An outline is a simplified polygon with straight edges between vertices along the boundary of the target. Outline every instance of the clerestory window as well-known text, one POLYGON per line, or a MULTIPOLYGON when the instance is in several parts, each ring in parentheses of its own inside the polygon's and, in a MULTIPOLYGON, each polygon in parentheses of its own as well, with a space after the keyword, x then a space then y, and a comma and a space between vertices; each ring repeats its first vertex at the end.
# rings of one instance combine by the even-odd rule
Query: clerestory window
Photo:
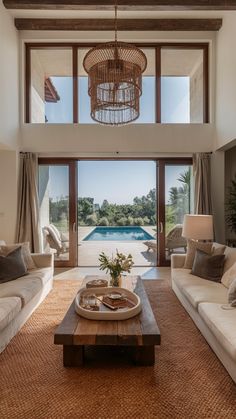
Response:
MULTIPOLYGON (((208 112, 208 44, 164 44, 138 45, 147 56, 147 66, 142 79, 142 95, 140 99, 140 118, 133 123, 151 124, 156 123, 170 124, 175 123, 187 124, 192 123, 209 123, 208 112)), ((48 44, 26 44, 26 104, 25 119, 26 123, 68 124, 72 123, 87 124, 95 123, 90 116, 90 98, 88 94, 88 78, 83 66, 83 58, 92 45, 80 44, 48 44)))

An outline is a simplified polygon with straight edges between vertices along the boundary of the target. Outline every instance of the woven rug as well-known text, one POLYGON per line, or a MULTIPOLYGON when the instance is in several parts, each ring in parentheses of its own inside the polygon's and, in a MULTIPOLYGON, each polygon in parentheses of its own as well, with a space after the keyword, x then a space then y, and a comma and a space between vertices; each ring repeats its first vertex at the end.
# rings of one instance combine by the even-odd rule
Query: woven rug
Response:
POLYGON ((54 281, 54 289, 0 356, 0 417, 6 419, 15 418, 19 419, 84 418, 108 419, 119 418, 147 419, 170 418, 215 418, 236 418, 236 387, 221 364, 176 298, 166 280, 145 281, 145 287, 162 334, 162 344, 156 351, 156 363, 154 367, 136 367, 116 358, 111 363, 92 359, 82 368, 64 368, 62 364, 62 347, 53 345, 53 332, 62 319, 78 288, 78 281, 54 281))

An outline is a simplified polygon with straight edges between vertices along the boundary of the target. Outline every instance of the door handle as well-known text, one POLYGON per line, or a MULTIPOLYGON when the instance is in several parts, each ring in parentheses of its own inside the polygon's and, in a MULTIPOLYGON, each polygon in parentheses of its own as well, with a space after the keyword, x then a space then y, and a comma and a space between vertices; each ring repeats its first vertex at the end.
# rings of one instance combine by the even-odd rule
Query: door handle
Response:
POLYGON ((76 223, 74 222, 72 226, 72 232, 75 233, 76 233, 76 223))
POLYGON ((159 232, 160 234, 163 233, 163 222, 160 222, 159 225, 159 232))

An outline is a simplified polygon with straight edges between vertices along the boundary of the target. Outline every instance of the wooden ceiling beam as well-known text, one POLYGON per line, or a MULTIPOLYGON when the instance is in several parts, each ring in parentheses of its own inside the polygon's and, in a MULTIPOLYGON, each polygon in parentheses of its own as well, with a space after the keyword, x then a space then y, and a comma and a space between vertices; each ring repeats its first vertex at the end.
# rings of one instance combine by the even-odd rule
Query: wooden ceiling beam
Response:
MULTIPOLYGON (((118 0, 118 6, 119 10, 175 10, 236 10, 236 0, 118 0)), ((114 2, 110 0, 3 0, 5 7, 9 9, 22 9, 63 10, 114 10, 114 2)))
MULTIPOLYGON (((222 19, 216 19, 210 18, 212 19, 118 19, 118 30, 121 31, 218 31, 222 25, 222 19)), ((47 30, 51 31, 55 30, 68 31, 110 31, 114 30, 114 19, 49 19, 15 18, 15 25, 18 30, 47 30)))

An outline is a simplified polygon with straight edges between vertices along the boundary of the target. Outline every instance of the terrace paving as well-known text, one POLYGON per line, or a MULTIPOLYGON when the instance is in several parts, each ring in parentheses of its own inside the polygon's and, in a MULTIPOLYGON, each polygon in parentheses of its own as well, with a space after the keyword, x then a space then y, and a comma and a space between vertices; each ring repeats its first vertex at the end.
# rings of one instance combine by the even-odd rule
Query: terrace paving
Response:
MULTIPOLYGON (((83 238, 87 236, 95 227, 79 227, 78 232, 79 247, 78 248, 78 266, 97 266, 99 263, 98 259, 101 252, 104 251, 107 255, 111 256, 116 253, 116 249, 120 252, 127 254, 131 253, 133 257, 134 263, 137 266, 156 266, 156 253, 151 251, 147 253, 147 246, 144 245, 142 241, 83 241, 83 238)), ((149 226, 147 227, 143 227, 149 234, 154 235, 154 227, 149 226)))
MULTIPOLYGON (((152 251, 147 252, 147 246, 144 245, 142 241, 135 240, 131 241, 82 241, 95 227, 79 226, 78 231, 78 266, 98 266, 99 264, 98 257, 99 259, 99 255, 103 250, 107 255, 111 256, 116 253, 116 248, 120 252, 127 254, 131 253, 133 257, 135 267, 136 266, 156 266, 156 253, 152 251)), ((154 236, 155 235, 154 226, 141 227, 150 234, 154 236)), ((61 254, 59 258, 55 257, 55 260, 68 260, 68 253, 63 253, 65 254, 61 254)))

